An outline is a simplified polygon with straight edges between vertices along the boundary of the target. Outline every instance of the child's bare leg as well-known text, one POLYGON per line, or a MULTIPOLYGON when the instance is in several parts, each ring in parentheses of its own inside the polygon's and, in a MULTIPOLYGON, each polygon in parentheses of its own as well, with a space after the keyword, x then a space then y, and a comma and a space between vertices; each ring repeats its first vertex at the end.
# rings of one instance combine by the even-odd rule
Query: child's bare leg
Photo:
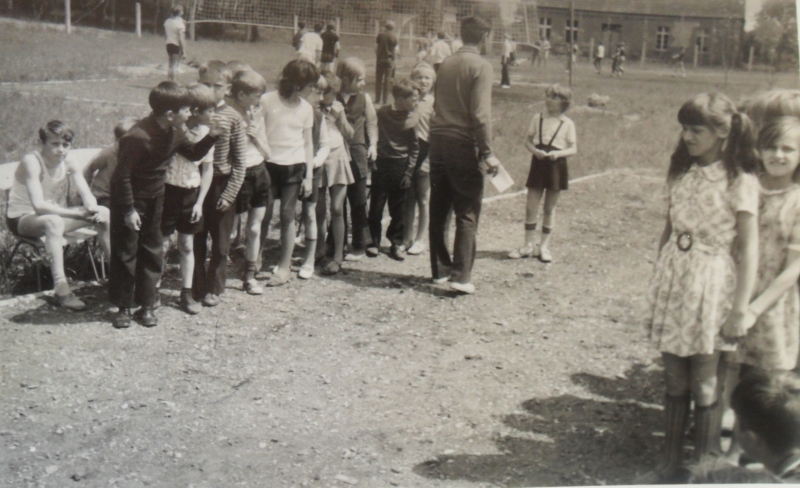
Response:
POLYGON ((429 219, 430 185, 430 179, 428 174, 423 174, 416 177, 415 184, 416 204, 419 208, 419 214, 417 232, 413 244, 423 245, 424 236, 428 233, 429 219))
POLYGON ((403 217, 405 224, 404 228, 403 243, 407 250, 413 243, 414 235, 414 226, 416 215, 416 190, 415 186, 416 174, 412 179, 412 184, 407 193, 407 199, 403 214, 403 217))
POLYGON ((331 202, 331 223, 334 245, 334 262, 339 263, 343 262, 343 254, 345 226, 344 217, 344 200, 346 196, 347 187, 344 185, 335 185, 330 188, 331 202))
POLYGON ((254 207, 248 211, 247 216, 245 238, 245 273, 243 281, 243 288, 247 293, 255 295, 263 293, 263 289, 256 282, 256 276, 261 246, 261 241, 262 223, 265 218, 267 207, 254 207))
POLYGON ((316 206, 317 239, 317 242, 322 244, 315 248, 315 260, 318 259, 324 258, 325 254, 325 244, 327 240, 327 213, 328 209, 327 200, 327 187, 320 188, 319 197, 316 206))
POLYGON ((300 188, 300 183, 286 184, 281 190, 280 217, 281 234, 280 238, 281 242, 281 255, 280 260, 273 274, 274 284, 284 284, 291 272, 291 260, 294 248, 295 238, 295 207, 300 188))
POLYGON ((305 255, 303 265, 309 264, 313 266, 316 254, 316 247, 318 240, 318 230, 316 210, 317 202, 310 202, 304 201, 302 205, 303 219, 303 224, 305 228, 305 255))
POLYGON ((183 289, 191 289, 195 262, 193 248, 193 234, 188 234, 178 233, 178 247, 180 258, 180 271, 183 289))
POLYGON ((544 193, 543 189, 528 188, 526 202, 525 231, 525 248, 532 248, 537 224, 538 211, 541 199, 544 193))
POLYGON ((549 241, 551 236, 551 232, 555 222, 555 208, 561 191, 547 189, 544 194, 544 203, 542 229, 542 236, 540 244, 540 254, 543 260, 548 261, 549 255, 549 241))

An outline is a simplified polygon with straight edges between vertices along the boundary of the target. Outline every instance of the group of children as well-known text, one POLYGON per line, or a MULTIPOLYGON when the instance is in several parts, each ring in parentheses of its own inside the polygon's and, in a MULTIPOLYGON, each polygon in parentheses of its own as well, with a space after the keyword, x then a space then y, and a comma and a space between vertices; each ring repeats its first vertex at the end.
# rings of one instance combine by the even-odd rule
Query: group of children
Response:
POLYGON ((721 452, 720 434, 724 400, 734 394, 733 406, 739 418, 729 455, 734 458, 753 436, 788 439, 781 451, 800 465, 798 390, 769 393, 774 397, 747 398, 734 387, 736 380, 755 373, 760 379, 747 379, 746 388, 753 392, 752 381, 767 389, 775 373, 792 371, 797 365, 800 330, 800 258, 800 187, 796 182, 800 174, 800 96, 793 92, 773 92, 759 96, 739 108, 722 93, 701 94, 684 103, 677 115, 683 130, 668 171, 669 208, 649 293, 650 311, 647 322, 650 339, 661 353, 665 372, 666 394, 665 446, 656 473, 661 481, 674 481, 682 477, 684 436, 693 400, 694 404, 694 460, 721 452), (765 432, 759 424, 793 426, 794 432, 765 432), (757 411, 744 420, 741 416, 745 404, 756 404, 757 411), (781 419, 758 417, 775 415, 776 409, 783 411, 781 419))

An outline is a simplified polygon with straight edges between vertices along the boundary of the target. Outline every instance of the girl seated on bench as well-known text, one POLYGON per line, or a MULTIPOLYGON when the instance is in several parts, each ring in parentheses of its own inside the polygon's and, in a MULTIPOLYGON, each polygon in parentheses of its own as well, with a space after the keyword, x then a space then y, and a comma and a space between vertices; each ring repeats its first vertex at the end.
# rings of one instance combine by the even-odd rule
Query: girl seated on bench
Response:
POLYGON ((73 142, 74 132, 60 121, 52 120, 39 130, 41 148, 24 156, 17 168, 9 195, 7 213, 7 225, 10 232, 18 236, 30 238, 44 238, 45 249, 51 257, 51 271, 54 283, 55 295, 60 305, 72 310, 83 310, 87 306, 70 291, 64 269, 63 249, 65 244, 64 234, 92 225, 97 232, 105 255, 110 257, 109 228, 109 209, 98 205, 84 178, 81 165, 77 162, 65 160, 73 142), (83 202, 83 207, 66 207, 70 176, 83 202))

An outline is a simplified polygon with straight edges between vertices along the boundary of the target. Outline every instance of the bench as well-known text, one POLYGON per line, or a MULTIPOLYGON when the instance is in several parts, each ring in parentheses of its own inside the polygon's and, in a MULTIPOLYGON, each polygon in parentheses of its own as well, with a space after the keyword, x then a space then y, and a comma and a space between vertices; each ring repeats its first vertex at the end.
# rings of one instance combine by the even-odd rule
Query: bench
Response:
MULTIPOLYGON (((31 260, 37 265, 37 282, 40 292, 42 288, 41 280, 42 262, 45 254, 44 243, 44 238, 31 238, 13 235, 16 242, 5 264, 8 269, 21 246, 26 245, 31 248, 35 259, 31 260)), ((90 258, 95 277, 98 281, 106 276, 104 263, 101 259, 101 273, 99 273, 95 263, 95 253, 90 241, 96 237, 96 231, 90 228, 82 228, 69 233, 64 236, 68 246, 86 243, 86 248, 90 258)), ((5 192, 7 202, 9 193, 14 181, 15 175, 19 162, 0 163, 0 192, 5 192)), ((67 160, 77 163, 82 170, 101 150, 96 148, 87 148, 85 149, 72 149, 67 156, 67 160)))

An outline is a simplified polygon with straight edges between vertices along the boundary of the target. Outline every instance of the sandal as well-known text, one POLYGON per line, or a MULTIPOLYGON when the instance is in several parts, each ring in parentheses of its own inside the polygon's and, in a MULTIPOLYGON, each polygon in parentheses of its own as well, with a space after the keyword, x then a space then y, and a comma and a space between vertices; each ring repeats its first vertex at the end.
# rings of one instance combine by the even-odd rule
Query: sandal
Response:
POLYGON ((330 276, 338 274, 341 270, 341 263, 334 261, 330 261, 322 270, 323 274, 330 276))
POLYGON ((314 271, 314 267, 311 263, 307 263, 302 265, 298 273, 298 277, 302 279, 310 279, 313 275, 314 271))
POLYGON ((523 247, 512 251, 508 254, 508 259, 518 259, 522 258, 533 257, 537 255, 536 250, 533 245, 527 245, 523 247))

